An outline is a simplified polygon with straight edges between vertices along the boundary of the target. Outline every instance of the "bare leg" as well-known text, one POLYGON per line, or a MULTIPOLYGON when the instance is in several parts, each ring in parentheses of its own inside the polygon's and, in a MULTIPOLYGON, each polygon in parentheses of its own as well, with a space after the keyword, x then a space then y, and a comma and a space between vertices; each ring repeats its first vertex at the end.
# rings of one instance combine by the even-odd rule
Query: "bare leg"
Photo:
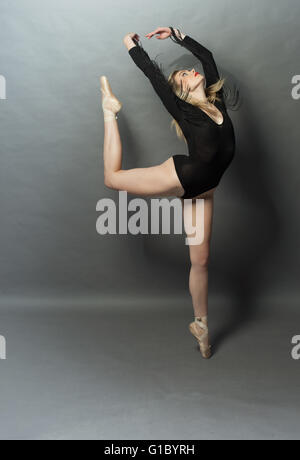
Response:
POLYGON ((112 119, 104 122, 104 145, 103 149, 104 169, 104 178, 106 182, 110 178, 112 173, 120 170, 122 166, 122 145, 118 127, 118 123, 117 119, 112 119))
MULTIPOLYGON (((204 239, 202 243, 198 245, 190 245, 189 249, 191 265, 189 280, 189 288, 192 298, 194 313, 195 317, 206 317, 208 313, 208 266, 212 228, 214 194, 213 192, 205 196, 204 201, 204 239)), ((192 211, 195 215, 196 209, 196 204, 193 203, 192 211)))
MULTIPOLYGON (((213 207, 214 199, 214 188, 212 190, 203 195, 198 197, 204 198, 204 239, 202 243, 198 245, 189 245, 191 265, 189 281, 189 288, 192 298, 195 320, 189 326, 190 332, 197 338, 202 356, 205 358, 210 358, 211 354, 209 342, 208 327, 208 265, 210 244, 212 229, 213 207)), ((193 200, 192 206, 188 208, 187 218, 191 220, 191 213, 194 221, 196 210, 196 200, 193 200)))
POLYGON ((104 181, 106 186, 118 190, 125 190, 130 193, 148 196, 183 196, 184 190, 178 178, 175 168, 173 158, 169 157, 166 161, 156 166, 143 168, 136 168, 125 170, 122 169, 122 144, 118 126, 118 122, 113 115, 114 104, 118 100, 110 93, 106 86, 106 92, 101 95, 108 94, 112 101, 112 110, 110 115, 108 111, 110 101, 106 102, 106 111, 104 117, 104 146, 103 150, 104 168, 104 181))

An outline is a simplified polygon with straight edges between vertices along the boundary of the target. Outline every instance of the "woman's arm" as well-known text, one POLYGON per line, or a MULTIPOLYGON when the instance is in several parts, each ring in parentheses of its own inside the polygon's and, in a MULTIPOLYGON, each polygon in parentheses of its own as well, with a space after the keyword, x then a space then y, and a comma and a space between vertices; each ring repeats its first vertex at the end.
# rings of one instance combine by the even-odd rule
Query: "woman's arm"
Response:
POLYGON ((220 78, 218 70, 212 52, 192 38, 190 36, 182 34, 179 29, 175 29, 170 26, 171 33, 170 37, 173 41, 189 50, 195 56, 199 59, 202 64, 206 80, 207 87, 217 82, 220 78))
POLYGON ((129 34, 123 38, 124 43, 128 50, 128 53, 134 62, 136 64, 149 80, 155 91, 170 114, 179 122, 182 118, 182 113, 177 103, 177 97, 170 86, 160 67, 154 60, 150 59, 148 54, 138 42, 135 34, 129 34))
POLYGON ((127 34, 124 38, 123 41, 128 50, 129 51, 132 47, 136 46, 136 42, 137 44, 139 40, 139 35, 134 33, 129 33, 131 34, 127 34))
MULTIPOLYGON (((186 35, 179 31, 179 29, 173 29, 175 34, 176 34, 176 37, 181 40, 183 40, 184 39, 186 35)), ((172 36, 172 31, 170 26, 171 34, 172 36)))

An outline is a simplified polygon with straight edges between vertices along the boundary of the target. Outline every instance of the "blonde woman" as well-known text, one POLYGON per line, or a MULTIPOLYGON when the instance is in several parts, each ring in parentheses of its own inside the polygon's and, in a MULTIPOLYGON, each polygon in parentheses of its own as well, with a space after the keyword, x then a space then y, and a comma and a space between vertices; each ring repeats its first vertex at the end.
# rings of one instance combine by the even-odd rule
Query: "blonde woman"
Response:
POLYGON ((122 146, 117 121, 117 114, 123 106, 112 92, 107 77, 101 76, 102 104, 104 115, 104 182, 107 187, 118 190, 124 190, 130 193, 147 196, 175 196, 182 199, 183 206, 187 206, 184 201, 187 197, 191 199, 190 214, 195 213, 197 198, 204 199, 204 240, 200 245, 189 245, 191 265, 189 279, 189 286, 194 312, 194 320, 189 326, 190 331, 198 341, 201 353, 204 358, 209 358, 211 354, 208 333, 208 266, 213 215, 214 193, 224 173, 232 161, 235 151, 235 138, 233 125, 226 108, 223 89, 225 79, 220 77, 211 51, 190 37, 171 27, 160 27, 145 36, 149 39, 153 37, 164 40, 170 37, 174 42, 186 48, 202 63, 204 75, 192 69, 174 70, 167 80, 158 64, 152 60, 142 46, 138 33, 129 33, 124 38, 124 43, 128 50, 129 55, 149 80, 165 107, 173 118, 172 123, 175 127, 178 137, 184 139, 188 148, 188 155, 175 154, 157 166, 122 170, 122 146))

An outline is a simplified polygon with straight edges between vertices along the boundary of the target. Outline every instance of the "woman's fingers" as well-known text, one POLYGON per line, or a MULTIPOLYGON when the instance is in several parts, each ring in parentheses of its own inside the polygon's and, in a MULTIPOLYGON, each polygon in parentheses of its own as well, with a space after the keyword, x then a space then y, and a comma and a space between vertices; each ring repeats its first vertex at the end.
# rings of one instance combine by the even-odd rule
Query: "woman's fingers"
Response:
POLYGON ((158 36, 155 38, 159 39, 163 39, 168 38, 168 37, 170 34, 170 32, 168 28, 163 28, 161 27, 154 30, 154 31, 147 34, 144 36, 147 37, 149 39, 153 37, 153 36, 157 34, 158 36))
POLYGON ((153 31, 145 35, 146 37, 150 38, 157 33, 160 33, 161 29, 162 28, 158 28, 153 31))
POLYGON ((140 39, 139 35, 136 33, 129 33, 125 36, 127 37, 127 36, 131 38, 131 39, 136 38, 138 40, 140 39))

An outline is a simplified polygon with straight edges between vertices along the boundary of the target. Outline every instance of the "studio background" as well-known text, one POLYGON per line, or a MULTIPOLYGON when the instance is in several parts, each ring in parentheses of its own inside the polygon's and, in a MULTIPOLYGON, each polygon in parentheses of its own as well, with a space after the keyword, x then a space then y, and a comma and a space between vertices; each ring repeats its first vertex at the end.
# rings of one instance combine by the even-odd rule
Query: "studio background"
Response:
MULTIPOLYGON (((152 321, 150 313, 164 311, 167 319, 174 306, 185 317, 177 327, 180 332, 192 317, 192 307, 188 292, 189 258, 184 235, 99 235, 96 230, 98 199, 111 198, 118 202, 118 192, 105 187, 103 179, 103 120, 99 76, 106 75, 123 106, 118 121, 123 147, 123 169, 156 165, 176 153, 187 153, 186 147, 170 127, 171 118, 147 79, 132 61, 122 40, 126 33, 137 32, 150 56, 162 63, 167 76, 174 67, 203 69, 193 55, 170 40, 147 40, 144 35, 159 26, 175 26, 213 51, 220 73, 239 86, 242 103, 238 111, 229 111, 236 131, 236 156, 216 192, 209 276, 209 304, 222 310, 221 317, 232 319, 227 332, 218 332, 219 339, 238 329, 237 324, 277 311, 280 319, 283 311, 290 315, 286 336, 282 339, 281 358, 289 351, 290 335, 297 332, 300 293, 299 278, 299 112, 300 100, 292 97, 293 77, 299 74, 299 0, 262 0, 160 1, 34 0, 0 0, 0 73, 6 80, 6 99, 0 100, 1 165, 0 170, 1 243, 0 286, 2 321, 0 332, 10 344, 3 384, 5 398, 3 404, 9 423, 1 429, 3 437, 98 437, 169 436, 196 436, 196 430, 184 432, 182 425, 163 425, 163 415, 158 411, 154 426, 149 419, 128 429, 112 418, 119 428, 113 433, 104 422, 97 432, 88 408, 94 398, 86 399, 83 412, 67 399, 58 402, 51 392, 40 401, 40 409, 31 405, 32 427, 25 426, 23 418, 28 403, 36 400, 31 385, 39 392, 44 368, 49 381, 58 386, 69 360, 80 357, 89 356, 83 367, 86 379, 73 388, 78 373, 69 371, 68 377, 75 399, 91 385, 90 366, 101 336, 94 328, 97 322, 85 319, 84 313, 92 306, 94 313, 120 311, 126 325, 131 306, 142 319, 152 321), (40 376, 26 381, 19 404, 12 402, 16 387, 9 384, 29 368, 20 368, 22 346, 41 372, 40 376), (54 370, 57 381, 41 355, 44 332, 48 330, 49 360, 56 357, 62 367, 54 370), (50 422, 43 422, 42 408, 50 410, 50 422), (69 324, 69 314, 76 310, 77 317, 73 313, 74 329, 69 324), (80 335, 80 351, 71 350, 80 335), (96 340, 83 348, 89 334, 96 340), (77 420, 81 412, 83 425, 77 420), (74 427, 68 417, 74 416, 74 427)), ((292 399, 284 407, 290 424, 288 429, 265 431, 238 430, 238 422, 220 431, 217 425, 201 434, 247 437, 259 432, 265 436, 293 434, 292 425, 298 419, 293 409, 297 397, 291 388, 292 399)), ((276 367, 272 359, 272 337, 268 337, 270 360, 270 382, 276 379, 276 367)), ((172 348, 172 341, 167 340, 162 344, 157 340, 156 353, 172 348)), ((188 336, 186 349, 199 364, 188 336)), ((287 374, 296 370, 286 355, 287 374)), ((277 394, 286 395, 287 388, 282 381, 277 394)), ((253 402, 257 381, 247 398, 253 402)), ((124 341, 129 331, 118 326, 124 341)), ((135 402, 126 395, 127 410, 135 402)), ((166 380, 160 391, 171 390, 166 380)), ((136 336, 131 345, 135 349, 140 342, 136 336)), ((250 347, 253 339, 244 328, 250 347)), ((252 417, 261 421, 260 409, 252 417)), ((210 376, 203 379, 211 389, 210 376)), ((188 358, 182 354, 181 368, 188 358)), ((274 319, 272 333, 279 327, 274 319)), ((137 197, 128 193, 128 200, 137 197)), ((267 419, 274 409, 272 403, 267 419)), ((68 394, 67 385, 61 392, 68 394)), ((240 405, 236 413, 243 414, 240 405)))

